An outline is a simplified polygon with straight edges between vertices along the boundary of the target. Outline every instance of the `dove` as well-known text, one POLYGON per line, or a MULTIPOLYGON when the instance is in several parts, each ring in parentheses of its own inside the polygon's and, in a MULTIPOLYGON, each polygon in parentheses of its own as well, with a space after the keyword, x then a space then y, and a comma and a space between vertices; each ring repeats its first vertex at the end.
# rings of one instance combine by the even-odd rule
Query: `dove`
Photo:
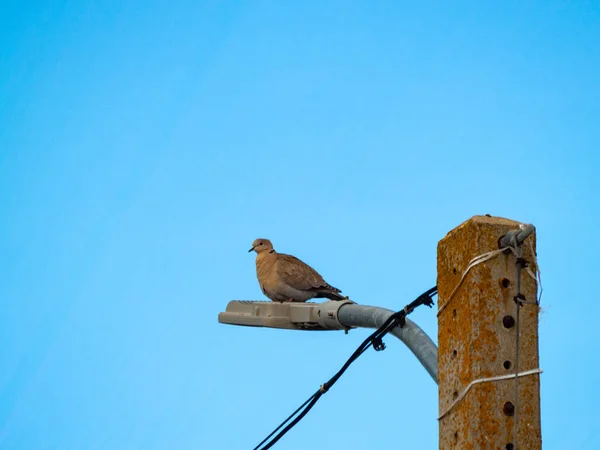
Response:
POLYGON ((313 298, 327 298, 333 300, 343 300, 347 298, 339 294, 341 290, 329 285, 317 271, 294 256, 276 252, 268 239, 259 238, 254 241, 249 252, 255 251, 257 253, 256 260, 256 267, 257 277, 262 291, 271 301, 284 302, 304 302, 313 298))

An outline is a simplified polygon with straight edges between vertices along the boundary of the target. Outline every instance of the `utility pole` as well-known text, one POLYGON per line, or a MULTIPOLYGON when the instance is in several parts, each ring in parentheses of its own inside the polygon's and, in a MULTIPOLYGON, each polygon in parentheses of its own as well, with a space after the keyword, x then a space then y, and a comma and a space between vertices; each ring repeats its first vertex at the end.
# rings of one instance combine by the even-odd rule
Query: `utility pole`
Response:
POLYGON ((540 397, 540 378, 538 346, 538 307, 535 303, 537 292, 536 270, 535 247, 535 232, 526 237, 533 228, 517 237, 520 223, 507 219, 485 216, 475 216, 451 231, 439 242, 437 257, 438 283, 438 334, 439 450, 464 449, 541 450, 540 397), (517 255, 509 249, 499 250, 507 245, 507 235, 512 236, 517 255), (517 276, 517 257, 522 255, 525 261, 519 260, 522 269, 517 276), (515 300, 518 289, 522 295, 517 298, 524 305, 518 306, 515 300), (479 260, 471 261, 480 255, 486 255, 479 260))

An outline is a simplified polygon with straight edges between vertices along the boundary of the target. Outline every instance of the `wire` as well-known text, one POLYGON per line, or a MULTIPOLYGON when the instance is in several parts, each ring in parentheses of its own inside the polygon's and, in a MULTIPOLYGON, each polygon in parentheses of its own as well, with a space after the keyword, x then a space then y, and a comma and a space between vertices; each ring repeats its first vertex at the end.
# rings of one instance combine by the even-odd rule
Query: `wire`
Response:
POLYGON ((520 362, 520 314, 523 301, 527 301, 525 297, 521 292, 521 270, 528 265, 527 264, 523 257, 523 247, 517 247, 516 272, 516 294, 514 298, 517 310, 516 313, 516 334, 515 345, 516 349, 515 354, 515 369, 514 382, 515 398, 514 419, 513 442, 515 450, 517 450, 519 405, 519 382, 518 377, 520 362))
MULTIPOLYGON (((513 449, 517 450, 519 406, 519 381, 520 359, 520 319, 521 307, 525 304, 532 304, 539 305, 541 297, 541 291, 539 298, 536 294, 536 301, 528 301, 525 296, 521 293, 522 279, 521 275, 522 269, 526 269, 531 277, 539 284, 540 278, 536 260, 536 269, 537 277, 528 267, 528 263, 523 257, 523 245, 515 242, 511 247, 516 257, 516 295, 513 297, 516 305, 516 314, 515 363, 514 386, 515 403, 514 410, 513 449)), ((536 255, 530 239, 530 246, 533 258, 535 259, 536 255)))
POLYGON ((283 422, 260 443, 255 447, 255 450, 257 449, 272 436, 280 429, 293 417, 303 408, 311 401, 314 399, 317 394, 316 393, 307 400, 283 422))
POLYGON ((310 397, 272 432, 252 450, 266 450, 270 448, 277 442, 303 418, 308 413, 321 397, 324 394, 333 386, 356 359, 372 346, 378 351, 386 348, 381 339, 396 326, 404 327, 406 315, 413 312, 415 308, 421 305, 432 307, 434 303, 432 297, 437 294, 437 285, 422 294, 400 311, 393 314, 374 332, 362 342, 338 372, 325 383, 310 397), (285 426, 278 434, 269 441, 270 438, 285 426), (294 416, 296 416, 290 423, 286 425, 294 416))

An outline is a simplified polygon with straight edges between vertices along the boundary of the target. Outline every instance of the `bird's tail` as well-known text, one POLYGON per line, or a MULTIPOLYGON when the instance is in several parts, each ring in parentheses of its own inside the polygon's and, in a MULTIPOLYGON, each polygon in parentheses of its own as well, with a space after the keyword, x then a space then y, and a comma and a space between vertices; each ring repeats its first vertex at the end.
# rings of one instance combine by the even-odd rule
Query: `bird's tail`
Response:
POLYGON ((322 296, 331 300, 333 300, 338 301, 347 299, 347 297, 340 294, 332 291, 322 292, 322 296))

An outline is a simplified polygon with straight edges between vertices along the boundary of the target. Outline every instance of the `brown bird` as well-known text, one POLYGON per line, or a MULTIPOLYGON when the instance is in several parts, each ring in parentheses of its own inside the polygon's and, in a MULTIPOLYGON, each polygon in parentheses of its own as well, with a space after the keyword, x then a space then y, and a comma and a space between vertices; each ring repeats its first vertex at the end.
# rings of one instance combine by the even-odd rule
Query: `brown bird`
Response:
POLYGON ((256 263, 257 278, 262 291, 271 301, 284 302, 305 302, 312 298, 327 298, 333 300, 342 300, 347 298, 339 294, 340 290, 328 284, 318 272, 294 256, 276 252, 268 239, 255 239, 249 252, 253 251, 257 252, 256 263))

